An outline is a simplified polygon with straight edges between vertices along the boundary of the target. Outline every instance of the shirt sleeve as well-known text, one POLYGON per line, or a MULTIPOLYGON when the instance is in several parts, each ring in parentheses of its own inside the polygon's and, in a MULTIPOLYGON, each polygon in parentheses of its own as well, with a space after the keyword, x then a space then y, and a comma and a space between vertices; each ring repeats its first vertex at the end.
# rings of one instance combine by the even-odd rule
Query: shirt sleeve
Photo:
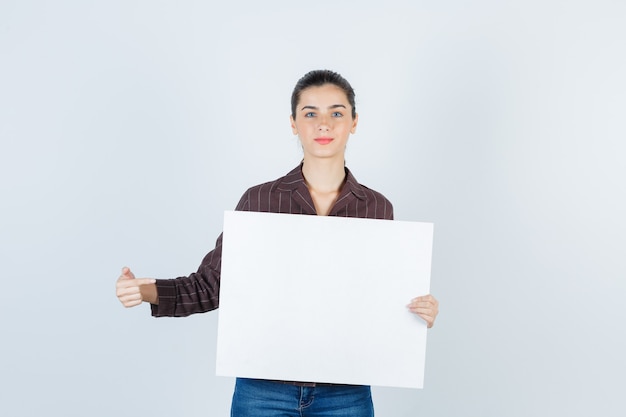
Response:
POLYGON ((219 294, 221 267, 222 241, 223 236, 221 233, 216 242, 215 248, 205 256, 197 271, 188 276, 171 279, 157 279, 156 282, 159 304, 151 306, 152 315, 156 317, 168 316, 173 317, 184 317, 196 313, 211 311, 219 307, 219 294))
MULTIPOLYGON (((151 314, 155 317, 184 317, 192 314, 210 311, 219 308, 219 300, 223 234, 220 234, 216 242, 215 248, 207 254, 196 272, 188 276, 171 279, 157 279, 156 283, 159 305, 151 304, 151 314)), ((249 205, 246 192, 237 205, 236 210, 245 211, 249 205)))

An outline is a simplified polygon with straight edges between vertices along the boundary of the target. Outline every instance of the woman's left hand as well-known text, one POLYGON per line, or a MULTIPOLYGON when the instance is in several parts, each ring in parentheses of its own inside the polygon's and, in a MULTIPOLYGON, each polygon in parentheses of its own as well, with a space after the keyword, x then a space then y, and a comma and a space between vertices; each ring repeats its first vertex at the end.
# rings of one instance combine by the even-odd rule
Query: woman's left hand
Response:
POLYGON ((422 318, 427 322, 427 327, 430 328, 434 325, 435 320, 438 313, 438 308, 439 304, 437 300, 431 294, 423 296, 417 297, 411 300, 410 304, 407 305, 407 308, 412 312, 418 315, 422 318))

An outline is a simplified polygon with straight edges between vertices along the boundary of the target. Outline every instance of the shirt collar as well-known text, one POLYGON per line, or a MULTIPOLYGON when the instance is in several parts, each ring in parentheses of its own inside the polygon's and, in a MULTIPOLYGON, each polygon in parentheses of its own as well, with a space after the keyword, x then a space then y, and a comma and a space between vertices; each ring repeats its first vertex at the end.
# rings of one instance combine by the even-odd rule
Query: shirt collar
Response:
MULTIPOLYGON (((302 172, 302 163, 296 167, 283 177, 276 188, 282 191, 295 191, 304 188, 308 191, 302 172)), ((366 200, 366 194, 362 185, 360 185, 349 169, 345 166, 346 178, 339 195, 338 200, 348 194, 352 194, 360 200, 366 200)))

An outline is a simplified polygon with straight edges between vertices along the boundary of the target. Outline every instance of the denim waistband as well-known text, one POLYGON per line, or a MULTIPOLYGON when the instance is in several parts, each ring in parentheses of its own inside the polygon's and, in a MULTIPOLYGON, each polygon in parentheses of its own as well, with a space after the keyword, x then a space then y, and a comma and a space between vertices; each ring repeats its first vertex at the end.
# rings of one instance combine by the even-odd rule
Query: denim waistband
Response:
POLYGON ((320 387, 341 386, 355 386, 351 384, 328 383, 310 382, 293 381, 271 380, 267 381, 272 382, 283 384, 296 386, 303 387, 320 387))

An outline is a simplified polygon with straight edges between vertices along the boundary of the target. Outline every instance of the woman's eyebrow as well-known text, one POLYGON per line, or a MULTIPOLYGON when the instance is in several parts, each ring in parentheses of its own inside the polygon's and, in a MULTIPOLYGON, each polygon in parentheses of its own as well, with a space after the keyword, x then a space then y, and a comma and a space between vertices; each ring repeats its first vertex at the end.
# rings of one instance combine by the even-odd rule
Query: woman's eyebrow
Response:
MULTIPOLYGON (((310 105, 306 105, 301 108, 301 111, 307 109, 318 110, 319 108, 315 106, 310 105)), ((328 107, 328 109, 343 108, 344 108, 345 110, 346 106, 342 104, 336 104, 328 107)))

